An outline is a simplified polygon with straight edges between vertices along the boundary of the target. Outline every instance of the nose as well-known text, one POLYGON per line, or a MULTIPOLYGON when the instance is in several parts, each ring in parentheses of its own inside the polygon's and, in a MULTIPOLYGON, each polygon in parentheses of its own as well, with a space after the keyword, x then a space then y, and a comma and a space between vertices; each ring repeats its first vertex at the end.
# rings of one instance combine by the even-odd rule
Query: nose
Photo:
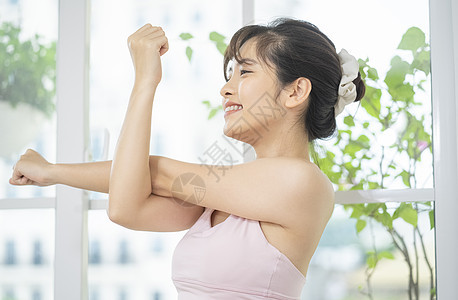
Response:
POLYGON ((233 89, 230 84, 231 80, 228 80, 223 86, 220 91, 220 93, 222 97, 222 107, 224 108, 226 102, 229 101, 229 97, 234 95, 235 94, 233 89))
POLYGON ((223 86, 220 91, 220 94, 223 98, 223 102, 225 97, 226 98, 228 98, 229 96, 233 96, 235 93, 233 88, 231 84, 231 80, 228 80, 223 86))

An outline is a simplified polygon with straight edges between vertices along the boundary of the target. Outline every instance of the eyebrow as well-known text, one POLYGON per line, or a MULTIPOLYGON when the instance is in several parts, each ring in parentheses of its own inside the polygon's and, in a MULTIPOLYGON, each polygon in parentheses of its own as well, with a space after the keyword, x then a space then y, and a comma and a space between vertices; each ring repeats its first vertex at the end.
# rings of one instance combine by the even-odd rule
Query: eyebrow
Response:
MULTIPOLYGON (((243 58, 240 60, 240 64, 242 65, 246 64, 247 65, 259 65, 259 64, 255 59, 247 58, 243 58)), ((229 72, 233 71, 233 67, 231 65, 228 69, 228 73, 229 72)))
POLYGON ((240 64, 259 64, 255 59, 247 58, 242 58, 240 62, 240 64))

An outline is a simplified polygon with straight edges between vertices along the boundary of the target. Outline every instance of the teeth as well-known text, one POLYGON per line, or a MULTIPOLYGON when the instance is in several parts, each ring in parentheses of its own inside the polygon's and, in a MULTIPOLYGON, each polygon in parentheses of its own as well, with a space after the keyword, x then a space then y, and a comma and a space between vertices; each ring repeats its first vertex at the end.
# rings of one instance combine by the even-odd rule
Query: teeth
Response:
POLYGON ((225 109, 225 112, 228 112, 229 111, 242 109, 242 106, 238 105, 232 105, 234 106, 230 106, 225 109))

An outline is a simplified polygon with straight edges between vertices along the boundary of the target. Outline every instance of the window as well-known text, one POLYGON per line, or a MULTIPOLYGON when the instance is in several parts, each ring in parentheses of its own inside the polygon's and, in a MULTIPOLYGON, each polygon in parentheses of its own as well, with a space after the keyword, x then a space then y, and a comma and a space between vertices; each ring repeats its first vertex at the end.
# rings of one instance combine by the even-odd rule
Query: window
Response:
MULTIPOLYGON (((407 61, 408 55, 396 50, 400 39, 410 26, 418 26, 431 42, 432 78, 426 78, 420 107, 407 111, 420 119, 426 133, 434 137, 434 157, 425 150, 415 168, 416 178, 401 172, 413 173, 408 160, 400 155, 398 168, 381 167, 391 172, 381 188, 365 182, 353 189, 348 183, 336 193, 339 204, 353 204, 345 210, 343 205, 338 205, 311 264, 304 295, 316 299, 322 295, 312 288, 324 278, 334 285, 326 287, 327 299, 340 299, 345 295, 357 300, 368 289, 364 284, 364 268, 375 257, 367 251, 372 247, 372 231, 377 237, 375 244, 380 253, 394 246, 386 231, 375 222, 350 217, 361 204, 385 204, 388 213, 403 205, 408 219, 412 208, 423 202, 434 200, 436 231, 424 235, 425 247, 434 268, 434 255, 437 263, 437 290, 442 298, 453 298, 457 293, 451 278, 456 278, 456 255, 448 250, 458 247, 458 238, 447 230, 458 226, 454 212, 458 210, 456 200, 456 133, 452 125, 456 120, 456 37, 457 25, 452 22, 458 12, 451 0, 416 1, 346 1, 294 1, 278 4, 273 1, 157 1, 153 4, 140 1, 116 3, 100 0, 87 1, 47 0, 38 2, 2 0, 0 6, 2 13, 0 23, 10 22, 21 27, 20 41, 33 39, 35 32, 41 35, 40 44, 52 53, 54 41, 60 45, 56 84, 52 67, 42 80, 45 118, 35 111, 27 117, 1 113, 6 110, 0 106, 0 252, 0 298, 61 299, 117 299, 124 288, 127 297, 135 299, 172 299, 177 297, 169 274, 171 252, 183 233, 169 234, 132 232, 111 223, 105 213, 106 195, 82 192, 59 186, 55 188, 13 187, 7 184, 14 161, 27 148, 35 149, 50 161, 78 162, 111 159, 128 100, 133 74, 125 38, 145 22, 161 22, 175 46, 164 60, 164 76, 156 107, 162 113, 153 115, 151 153, 196 162, 215 141, 224 143, 221 133, 222 122, 215 118, 206 121, 208 110, 200 101, 208 100, 215 105, 219 104, 219 90, 206 88, 223 84, 220 67, 221 56, 208 38, 209 30, 215 30, 229 38, 243 23, 266 21, 276 15, 295 16, 309 20, 329 35, 339 50, 342 46, 359 58, 369 57, 369 62, 383 79, 395 54, 407 61), (117 263, 121 240, 125 240, 132 260, 126 264, 117 263), (98 257, 90 241, 99 241, 100 264, 85 265, 85 256, 98 257), (184 124, 193 124, 169 133, 171 116, 185 120, 184 124), (132 291, 128 289, 133 283, 126 274, 145 274, 145 280, 133 279, 141 288, 132 291), (27 286, 17 284, 33 271, 40 273, 27 286), (90 47, 84 48, 89 16, 91 10, 90 47), (13 121, 1 122, 10 118, 27 120, 26 131, 13 121), (181 32, 189 32, 196 37, 186 42, 178 38, 181 32), (20 267, 27 270, 18 277, 12 276, 11 270, 20 267), (194 50, 191 61, 185 56, 188 45, 194 50), (85 119, 85 100, 89 99, 90 115, 85 119), (196 137, 193 133, 205 130, 209 135, 196 137), (112 63, 116 61, 116 72, 107 72, 112 63), (142 265, 135 260, 139 257, 148 257, 142 265), (48 109, 57 103, 58 114, 48 109), (357 235, 354 227, 365 228, 357 235), (57 40, 58 19, 61 39, 57 40), (344 17, 346 22, 330 22, 344 17), (432 95, 433 108, 428 107, 432 95), (53 96, 57 86, 58 97, 53 96)), ((390 291, 379 290, 393 279, 382 276, 388 270, 397 277, 402 257, 396 256, 394 260, 383 257, 372 278, 372 291, 396 300, 398 287, 405 284, 397 282, 390 291)), ((340 117, 339 129, 345 130, 354 115, 356 125, 367 121, 363 108, 356 105, 340 117)), ((368 136, 370 143, 385 145, 385 160, 398 137, 377 131, 377 137, 368 136)), ((0 64, 10 61, 12 51, 5 34, 0 39, 0 64)), ((2 64, 0 71, 0 103, 14 100, 4 97, 5 82, 11 83, 12 77, 3 73, 9 68, 2 64)), ((424 207, 417 220, 418 227, 428 231, 430 208, 424 207)), ((358 174, 359 179, 377 177, 370 171, 377 166, 365 163, 358 174)), ((401 217, 396 220, 401 234, 410 225, 401 217)), ((354 151, 357 161, 364 161, 362 151, 354 151)), ((334 140, 322 146, 334 152, 334 140)), ((342 165, 348 157, 336 155, 335 159, 342 165)), ((422 275, 429 272, 429 267, 423 264, 419 270, 422 275)), ((417 139, 419 149, 431 145, 417 139)), ((426 295, 426 285, 420 285, 420 295, 426 295)), ((234 154, 241 157, 240 149, 233 148, 234 154)), ((421 242, 418 238, 405 243, 421 242)), ((375 160, 382 160, 380 151, 375 160)))

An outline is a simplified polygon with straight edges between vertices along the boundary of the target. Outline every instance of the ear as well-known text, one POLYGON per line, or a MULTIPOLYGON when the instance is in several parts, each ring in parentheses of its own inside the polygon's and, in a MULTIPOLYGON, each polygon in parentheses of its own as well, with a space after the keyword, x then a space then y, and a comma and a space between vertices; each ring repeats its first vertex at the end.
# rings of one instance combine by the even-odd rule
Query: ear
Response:
POLYGON ((289 108, 293 108, 298 106, 306 102, 312 89, 311 83, 309 79, 302 77, 300 77, 290 84, 288 88, 284 90, 287 92, 285 106, 289 108))

